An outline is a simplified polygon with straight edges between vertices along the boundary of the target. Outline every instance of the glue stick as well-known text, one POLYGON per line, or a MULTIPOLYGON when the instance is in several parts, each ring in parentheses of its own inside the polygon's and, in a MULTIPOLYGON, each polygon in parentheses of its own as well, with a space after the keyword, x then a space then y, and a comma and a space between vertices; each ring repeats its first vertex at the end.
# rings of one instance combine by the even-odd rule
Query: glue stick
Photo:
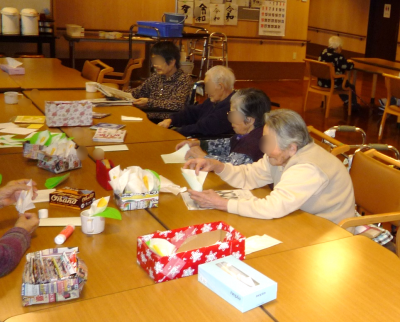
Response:
POLYGON ((76 227, 72 225, 68 225, 56 236, 54 240, 56 244, 60 245, 64 243, 66 239, 68 239, 71 235, 73 232, 75 228, 76 227))

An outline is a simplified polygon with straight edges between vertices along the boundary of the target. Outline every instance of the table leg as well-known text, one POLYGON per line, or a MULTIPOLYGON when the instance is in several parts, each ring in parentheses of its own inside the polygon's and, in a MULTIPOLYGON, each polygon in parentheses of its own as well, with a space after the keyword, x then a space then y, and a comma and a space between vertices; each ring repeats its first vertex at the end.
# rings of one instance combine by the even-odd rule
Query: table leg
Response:
POLYGON ((70 41, 69 44, 70 63, 72 68, 75 68, 75 45, 73 41, 70 41))
POLYGON ((375 102, 375 97, 376 89, 378 74, 373 73, 375 74, 373 74, 373 79, 371 95, 371 104, 374 104, 375 102))

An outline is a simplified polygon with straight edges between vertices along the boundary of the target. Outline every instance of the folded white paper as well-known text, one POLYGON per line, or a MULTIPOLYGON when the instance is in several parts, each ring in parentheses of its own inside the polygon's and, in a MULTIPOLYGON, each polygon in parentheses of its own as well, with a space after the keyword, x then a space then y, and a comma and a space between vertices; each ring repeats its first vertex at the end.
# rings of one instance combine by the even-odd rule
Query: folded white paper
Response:
POLYGON ((195 170, 189 169, 180 169, 182 170, 182 174, 188 183, 192 190, 199 191, 199 192, 203 190, 203 185, 205 180, 208 173, 209 172, 200 171, 198 176, 196 175, 195 170))
POLYGON ((44 218, 40 219, 40 221, 39 226, 43 227, 56 226, 64 227, 68 225, 79 226, 81 226, 81 218, 79 217, 58 217, 56 218, 44 218))
POLYGON ((9 128, 15 128, 19 127, 19 126, 11 122, 7 122, 9 123, 0 123, 0 129, 9 128))
POLYGON ((108 195, 107 197, 103 197, 92 202, 91 206, 88 212, 88 215, 91 216, 98 214, 102 212, 107 208, 109 201, 110 197, 108 195))
POLYGON ((23 63, 15 59, 10 57, 6 57, 7 63, 10 67, 15 68, 16 68, 22 65, 23 63))
POLYGON ((178 150, 174 152, 169 154, 165 154, 161 155, 162 159, 163 159, 164 163, 184 163, 186 162, 185 158, 186 154, 190 149, 189 145, 187 144, 186 144, 183 146, 178 150))
POLYGON ((14 134, 25 135, 30 134, 37 131, 37 129, 33 129, 23 128, 18 127, 16 128, 8 128, 0 129, 0 133, 7 133, 14 134))
POLYGON ((186 191, 188 189, 185 187, 180 187, 180 186, 173 183, 173 182, 161 175, 159 176, 161 181, 160 184, 160 192, 169 193, 173 193, 174 195, 178 195, 178 194, 186 191))
POLYGON ((33 194, 32 181, 31 179, 26 185, 31 188, 28 190, 23 190, 21 191, 18 199, 15 206, 19 214, 23 214, 28 210, 35 208, 35 206, 32 201, 33 194))
POLYGON ((110 145, 108 146, 95 146, 95 148, 97 148, 101 149, 106 152, 120 151, 124 151, 129 150, 128 146, 126 145, 110 145))
POLYGON ((144 119, 139 117, 126 116, 122 115, 121 118, 122 121, 141 121, 144 119))
POLYGON ((43 190, 37 190, 36 193, 38 194, 36 198, 32 201, 35 203, 45 202, 49 202, 49 194, 57 190, 55 189, 45 189, 43 190))
POLYGON ((274 246, 278 244, 283 243, 282 242, 274 238, 264 234, 265 235, 261 236, 257 235, 246 238, 245 245, 245 254, 247 255, 254 252, 274 246))

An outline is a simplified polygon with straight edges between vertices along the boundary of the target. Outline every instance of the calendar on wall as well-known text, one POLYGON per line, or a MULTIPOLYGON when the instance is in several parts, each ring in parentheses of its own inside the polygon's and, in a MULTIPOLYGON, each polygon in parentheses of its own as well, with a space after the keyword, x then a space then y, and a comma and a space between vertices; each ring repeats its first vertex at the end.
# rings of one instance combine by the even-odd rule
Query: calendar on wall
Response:
POLYGON ((287 0, 272 0, 268 1, 264 1, 260 8, 259 29, 259 36, 285 36, 285 32, 287 11, 287 0))

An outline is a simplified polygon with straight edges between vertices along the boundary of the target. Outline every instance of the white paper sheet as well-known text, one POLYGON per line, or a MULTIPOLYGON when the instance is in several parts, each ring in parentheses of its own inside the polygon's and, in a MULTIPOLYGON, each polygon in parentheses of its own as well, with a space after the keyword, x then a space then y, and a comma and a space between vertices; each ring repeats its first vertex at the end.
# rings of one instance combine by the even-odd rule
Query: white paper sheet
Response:
POLYGON ((245 245, 245 254, 247 255, 254 252, 274 246, 278 244, 283 243, 282 242, 274 238, 264 234, 265 235, 261 236, 257 235, 246 238, 245 245))
POLYGON ((57 226, 64 227, 68 225, 81 226, 81 218, 79 217, 60 217, 56 218, 46 218, 40 219, 40 221, 39 226, 44 227, 57 226))
POLYGON ((160 184, 160 192, 169 193, 173 193, 174 195, 178 195, 178 194, 186 191, 188 189, 185 187, 180 187, 180 186, 173 183, 173 182, 161 175, 159 175, 161 181, 160 184))
POLYGON ((33 194, 33 190, 32 186, 33 186, 32 180, 31 180, 25 185, 31 188, 28 189, 30 190, 22 190, 15 204, 15 206, 19 214, 23 214, 27 211, 31 209, 35 208, 35 206, 32 201, 33 194))
POLYGON ((21 66, 23 63, 15 59, 10 57, 6 57, 7 64, 11 67, 14 68, 21 66))
POLYGON ((19 126, 11 122, 7 122, 9 123, 0 123, 0 129, 11 128, 15 128, 19 127, 19 126))
POLYGON ((190 150, 190 148, 188 144, 186 144, 178 150, 174 152, 169 154, 165 154, 161 155, 161 157, 166 164, 171 163, 184 163, 186 162, 185 157, 186 153, 190 150))
POLYGON ((119 151, 124 151, 129 150, 128 146, 126 145, 110 145, 108 146, 95 146, 95 148, 97 148, 101 149, 106 152, 119 151))
POLYGON ((14 134, 25 135, 30 134, 37 131, 37 129, 31 129, 16 127, 18 128, 10 128, 0 129, 0 133, 7 133, 14 134))
POLYGON ((199 192, 203 190, 203 185, 205 180, 208 173, 209 172, 200 171, 198 177, 195 173, 195 170, 189 169, 180 169, 182 170, 182 174, 188 183, 192 190, 199 191, 199 192))
POLYGON ((32 201, 35 203, 45 202, 49 202, 49 194, 57 190, 55 189, 45 189, 43 190, 37 190, 36 193, 38 194, 36 198, 32 201))
POLYGON ((121 118, 122 121, 141 121, 144 119, 139 117, 126 116, 122 115, 121 118))

